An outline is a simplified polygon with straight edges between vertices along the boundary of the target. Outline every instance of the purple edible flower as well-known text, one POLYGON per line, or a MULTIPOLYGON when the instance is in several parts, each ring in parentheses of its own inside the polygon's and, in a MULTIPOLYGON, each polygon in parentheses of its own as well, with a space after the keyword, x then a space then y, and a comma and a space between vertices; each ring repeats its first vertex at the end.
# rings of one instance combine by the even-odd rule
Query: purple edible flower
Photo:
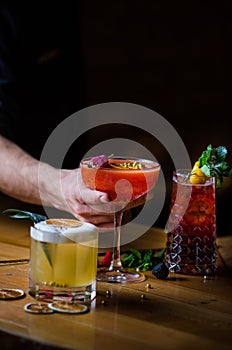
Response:
POLYGON ((103 167, 109 167, 108 160, 108 156, 104 155, 101 155, 93 157, 90 159, 90 163, 92 166, 103 167))

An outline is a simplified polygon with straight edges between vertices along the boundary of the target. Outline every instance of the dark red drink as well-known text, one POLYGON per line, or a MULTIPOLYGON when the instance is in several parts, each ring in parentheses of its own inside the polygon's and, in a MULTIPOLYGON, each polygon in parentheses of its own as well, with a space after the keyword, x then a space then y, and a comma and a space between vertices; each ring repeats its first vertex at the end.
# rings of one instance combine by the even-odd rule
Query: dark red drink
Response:
POLYGON ((210 178, 203 184, 190 184, 188 177, 188 171, 179 171, 174 173, 171 206, 171 212, 168 225, 169 229, 167 236, 167 240, 166 261, 170 270, 177 273, 205 275, 213 275, 216 271, 216 217, 215 194, 215 183, 214 178, 210 178))

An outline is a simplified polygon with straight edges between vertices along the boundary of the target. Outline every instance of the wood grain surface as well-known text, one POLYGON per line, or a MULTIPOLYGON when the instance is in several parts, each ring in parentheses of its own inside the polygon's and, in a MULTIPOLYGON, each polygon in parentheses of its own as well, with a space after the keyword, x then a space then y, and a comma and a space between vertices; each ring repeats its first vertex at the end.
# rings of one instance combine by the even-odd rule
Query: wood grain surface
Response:
MULTIPOLYGON (((22 288, 26 294, 24 298, 11 301, 0 300, 0 331, 1 349, 9 349, 10 344, 24 344, 23 349, 40 348, 59 347, 67 349, 154 349, 217 349, 224 350, 231 348, 232 334, 232 299, 231 258, 230 254, 232 241, 232 237, 219 238, 218 273, 213 279, 205 279, 201 277, 172 274, 165 280, 159 280, 152 275, 151 271, 146 272, 146 281, 137 284, 121 285, 102 283, 97 283, 97 298, 91 303, 89 312, 81 315, 74 315, 55 313, 48 315, 40 315, 30 314, 24 311, 24 305, 35 300, 27 293, 28 285, 28 262, 8 263, 0 265, 0 287, 22 288)), ((28 222, 10 220, 8 218, 0 221, 0 260, 13 259, 27 259, 29 255, 29 239, 28 222)), ((153 228, 135 241, 123 247, 126 251, 131 246, 139 249, 154 248, 162 248, 165 243, 165 235, 163 230, 153 228)))

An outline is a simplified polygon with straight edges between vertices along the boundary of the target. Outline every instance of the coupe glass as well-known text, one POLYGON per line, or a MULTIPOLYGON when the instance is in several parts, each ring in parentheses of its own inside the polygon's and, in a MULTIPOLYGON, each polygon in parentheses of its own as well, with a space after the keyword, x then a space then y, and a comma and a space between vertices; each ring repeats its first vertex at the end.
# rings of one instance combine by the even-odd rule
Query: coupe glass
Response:
POLYGON ((153 189, 157 181, 160 170, 160 165, 156 162, 149 160, 132 157, 113 156, 109 158, 107 163, 100 166, 91 162, 92 158, 83 158, 80 164, 82 177, 85 184, 90 189, 107 192, 114 206, 114 236, 112 261, 109 268, 101 269, 97 274, 97 281, 100 281, 116 283, 130 283, 143 281, 145 278, 144 274, 138 271, 123 268, 120 256, 120 239, 123 214, 123 210, 128 204, 133 206, 132 202, 137 200, 141 197, 146 195, 149 191, 153 189))

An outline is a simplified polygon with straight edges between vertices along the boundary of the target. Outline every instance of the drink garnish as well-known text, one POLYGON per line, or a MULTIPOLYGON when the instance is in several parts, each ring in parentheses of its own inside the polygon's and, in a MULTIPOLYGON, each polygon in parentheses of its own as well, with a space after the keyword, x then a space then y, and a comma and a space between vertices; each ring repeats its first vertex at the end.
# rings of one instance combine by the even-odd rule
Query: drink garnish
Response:
POLYGON ((93 168, 111 168, 128 170, 138 170, 146 168, 144 167, 146 166, 142 163, 137 161, 126 160, 128 161, 119 161, 111 160, 111 158, 113 155, 108 156, 104 155, 100 155, 91 158, 88 163, 88 167, 93 168))
POLYGON ((69 219, 49 219, 45 220, 46 224, 49 225, 50 225, 62 227, 78 227, 82 225, 83 223, 77 220, 69 219))
POLYGON ((0 291, 0 299, 3 300, 8 300, 21 298, 25 296, 25 292, 23 290, 15 288, 1 288, 0 291))
MULTIPOLYGON (((36 224, 42 221, 46 221, 47 219, 47 217, 46 216, 30 212, 17 209, 7 209, 3 211, 2 214, 8 214, 11 218, 22 219, 28 219, 32 220, 33 223, 36 224)), ((47 258, 51 266, 52 266, 51 254, 50 254, 48 246, 43 242, 40 242, 40 243, 47 258)))
POLYGON ((92 167, 90 168, 97 167, 109 167, 109 163, 108 161, 110 157, 110 156, 103 155, 99 155, 99 156, 92 157, 88 163, 88 167, 92 167))
POLYGON ((3 211, 2 214, 10 214, 8 215, 12 218, 27 219, 31 219, 33 223, 38 223, 38 222, 46 220, 47 218, 46 216, 39 214, 37 214, 30 212, 17 209, 7 209, 3 211))
POLYGON ((207 178, 207 177, 202 171, 199 166, 199 161, 196 161, 194 165, 190 175, 189 178, 191 184, 204 184, 206 182, 207 178))
POLYGON ((110 166, 117 169, 132 170, 138 170, 143 169, 145 168, 144 164, 141 163, 137 161, 126 161, 124 162, 110 162, 110 166))
POLYGON ((227 177, 232 175, 232 169, 225 160, 227 155, 227 151, 226 147, 222 146, 216 147, 218 148, 213 148, 210 143, 205 151, 203 151, 197 162, 196 161, 189 177, 190 183, 194 184, 198 184, 205 183, 208 178, 213 177, 215 178, 217 188, 221 187, 223 181, 223 177, 227 177))

